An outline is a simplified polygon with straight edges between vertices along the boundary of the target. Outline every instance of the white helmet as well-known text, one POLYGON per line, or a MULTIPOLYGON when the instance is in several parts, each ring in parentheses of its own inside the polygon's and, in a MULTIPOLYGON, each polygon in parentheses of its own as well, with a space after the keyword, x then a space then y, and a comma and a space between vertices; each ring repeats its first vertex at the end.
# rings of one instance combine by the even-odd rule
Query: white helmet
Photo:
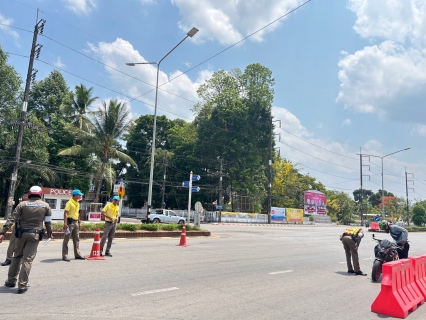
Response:
POLYGON ((38 186, 32 186, 29 191, 29 195, 31 196, 32 195, 41 196, 43 192, 42 193, 42 188, 38 186))

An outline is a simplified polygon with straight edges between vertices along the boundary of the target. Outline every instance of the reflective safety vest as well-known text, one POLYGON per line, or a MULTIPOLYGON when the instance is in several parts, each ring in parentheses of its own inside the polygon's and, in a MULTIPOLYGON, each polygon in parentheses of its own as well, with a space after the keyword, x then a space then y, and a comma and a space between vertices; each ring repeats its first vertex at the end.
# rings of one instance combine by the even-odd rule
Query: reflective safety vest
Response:
POLYGON ((347 228, 344 233, 344 235, 346 235, 357 236, 358 234, 361 230, 361 228, 357 227, 350 227, 352 228, 347 228))

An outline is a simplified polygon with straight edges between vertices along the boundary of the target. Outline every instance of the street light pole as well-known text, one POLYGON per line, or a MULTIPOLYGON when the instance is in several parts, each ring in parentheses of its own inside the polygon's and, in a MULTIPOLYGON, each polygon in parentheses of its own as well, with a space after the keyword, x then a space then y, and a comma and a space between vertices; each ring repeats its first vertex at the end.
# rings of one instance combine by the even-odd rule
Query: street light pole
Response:
POLYGON ((161 62, 173 51, 183 42, 189 37, 193 37, 199 30, 193 27, 187 34, 183 40, 182 40, 162 58, 161 58, 159 62, 155 62, 129 63, 125 64, 129 66, 134 66, 138 64, 153 64, 157 65, 157 69, 155 93, 154 117, 153 129, 152 146, 151 154, 150 173, 149 184, 148 197, 147 220, 149 222, 150 211, 152 203, 152 191, 153 183, 154 161, 155 150, 156 132, 157 109, 158 91, 158 87, 160 66, 161 62))
POLYGON ((382 205, 382 215, 384 219, 385 217, 385 211, 384 192, 384 179, 383 158, 403 151, 409 150, 411 148, 404 148, 406 149, 399 150, 389 154, 382 156, 373 155, 367 154, 360 154, 361 156, 376 157, 381 159, 381 167, 382 185, 382 201, 381 199, 382 205))

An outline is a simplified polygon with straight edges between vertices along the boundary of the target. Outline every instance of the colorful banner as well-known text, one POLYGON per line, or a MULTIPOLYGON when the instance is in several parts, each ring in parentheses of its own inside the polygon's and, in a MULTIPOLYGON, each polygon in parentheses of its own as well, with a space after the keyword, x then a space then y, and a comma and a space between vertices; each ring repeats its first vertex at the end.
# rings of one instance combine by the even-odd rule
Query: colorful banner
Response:
POLYGON ((275 207, 271 207, 271 222, 275 223, 282 222, 286 219, 286 208, 275 207))
POLYGON ((304 211, 305 215, 325 215, 327 214, 326 207, 326 196, 325 194, 318 191, 312 190, 314 191, 305 191, 304 194, 304 211))
POLYGON ((286 208, 286 221, 289 222, 303 222, 304 218, 304 210, 302 209, 286 208))

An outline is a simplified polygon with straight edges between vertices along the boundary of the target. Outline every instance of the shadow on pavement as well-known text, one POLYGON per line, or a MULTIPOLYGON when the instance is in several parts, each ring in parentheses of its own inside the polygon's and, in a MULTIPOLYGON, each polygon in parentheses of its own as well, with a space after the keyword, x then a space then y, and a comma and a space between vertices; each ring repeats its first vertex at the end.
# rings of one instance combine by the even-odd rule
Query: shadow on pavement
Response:
POLYGON ((52 263, 59 262, 61 261, 62 263, 62 259, 60 258, 56 259, 50 259, 40 260, 40 262, 45 263, 52 263))
POLYGON ((2 286, 1 288, 0 286, 0 294, 3 293, 11 293, 16 294, 17 292, 17 288, 10 288, 2 286))
POLYGON ((347 271, 337 271, 334 273, 345 276, 349 276, 354 277, 355 275, 356 274, 347 273, 347 271))

